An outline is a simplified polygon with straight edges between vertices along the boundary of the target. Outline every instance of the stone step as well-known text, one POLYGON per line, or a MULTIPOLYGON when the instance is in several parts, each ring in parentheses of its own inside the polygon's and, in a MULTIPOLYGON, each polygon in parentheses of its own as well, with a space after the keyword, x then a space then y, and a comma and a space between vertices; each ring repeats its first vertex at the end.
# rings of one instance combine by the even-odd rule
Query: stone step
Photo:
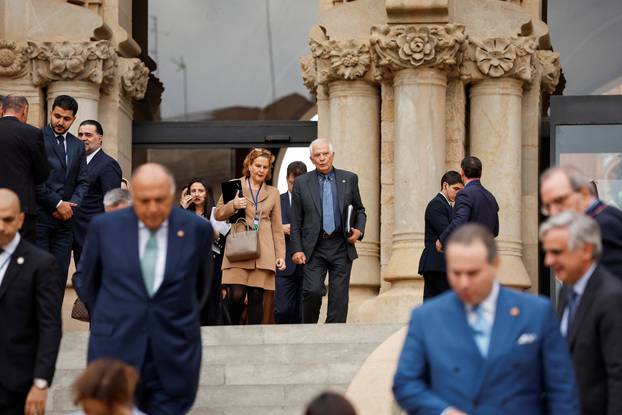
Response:
MULTIPOLYGON (((258 415, 288 415, 301 413, 307 402, 314 396, 327 389, 344 392, 366 358, 387 338, 402 327, 401 325, 332 324, 328 325, 284 325, 207 327, 202 329, 203 355, 199 390, 192 414, 239 415, 249 414, 258 415)), ((63 336, 53 387, 50 392, 47 413, 51 415, 69 414, 76 409, 71 401, 71 383, 85 366, 88 332, 69 332, 63 336)))

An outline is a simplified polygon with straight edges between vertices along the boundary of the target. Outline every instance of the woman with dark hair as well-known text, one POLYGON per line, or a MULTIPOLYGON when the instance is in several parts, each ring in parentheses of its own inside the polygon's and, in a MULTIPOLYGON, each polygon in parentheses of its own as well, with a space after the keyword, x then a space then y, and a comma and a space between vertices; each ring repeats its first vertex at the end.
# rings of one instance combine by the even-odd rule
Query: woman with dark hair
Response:
POLYGON ((207 301, 201 313, 201 325, 215 325, 229 322, 227 318, 220 313, 221 305, 220 291, 222 274, 221 268, 223 260, 223 256, 225 239, 230 227, 226 222, 218 221, 214 218, 215 206, 212 189, 207 180, 200 178, 192 178, 188 184, 184 187, 181 194, 180 203, 181 207, 187 210, 192 211, 199 216, 210 221, 214 231, 212 249, 212 253, 214 260, 214 276, 207 301))
POLYGON ((356 415, 356 411, 350 402, 345 397, 340 394, 332 392, 323 392, 311 401, 306 408, 305 415, 356 415))
POLYGON ((103 358, 94 361, 85 369, 75 381, 72 388, 74 403, 82 407, 84 412, 79 412, 75 415, 145 415, 133 406, 133 400, 139 377, 135 369, 120 361, 108 358, 103 358))
MULTIPOLYGON (((240 180, 243 192, 225 204, 222 197, 219 199, 215 214, 216 219, 223 220, 229 219, 240 209, 245 209, 245 223, 258 232, 259 250, 259 258, 240 261, 228 260, 226 246, 222 269, 223 273, 222 282, 228 285, 228 299, 232 324, 239 324, 244 305, 244 300, 248 296, 248 324, 258 324, 262 322, 265 290, 275 292, 275 271, 285 269, 285 242, 282 226, 280 196, 277 188, 265 184, 271 177, 271 171, 274 158, 269 150, 257 148, 250 151, 243 162, 243 176, 240 180)), ((232 232, 240 230, 236 228, 232 232)))

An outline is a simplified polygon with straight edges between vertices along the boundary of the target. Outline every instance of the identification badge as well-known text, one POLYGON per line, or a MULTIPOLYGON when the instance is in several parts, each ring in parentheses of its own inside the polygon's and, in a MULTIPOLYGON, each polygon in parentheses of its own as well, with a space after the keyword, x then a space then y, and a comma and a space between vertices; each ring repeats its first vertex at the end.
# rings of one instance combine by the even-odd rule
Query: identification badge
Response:
POLYGON ((258 230, 259 228, 259 224, 260 222, 258 218, 254 218, 253 223, 253 228, 254 230, 258 230))

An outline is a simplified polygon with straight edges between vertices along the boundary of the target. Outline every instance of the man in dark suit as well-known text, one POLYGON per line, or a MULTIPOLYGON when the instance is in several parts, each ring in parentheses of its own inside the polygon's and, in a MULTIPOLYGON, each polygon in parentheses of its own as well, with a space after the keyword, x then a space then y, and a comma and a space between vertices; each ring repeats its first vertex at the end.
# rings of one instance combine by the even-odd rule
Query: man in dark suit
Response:
POLYGON ((49 168, 41 130, 26 123, 28 115, 28 102, 25 97, 9 95, 3 98, 4 115, 0 119, 0 179, 0 188, 8 188, 18 194, 25 217, 24 223, 20 233, 22 237, 32 243, 36 242, 36 223, 37 219, 36 204, 36 186, 44 182, 48 178, 49 168))
POLYGON ((78 131, 78 138, 84 143, 85 149, 89 187, 87 193, 79 206, 75 209, 73 221, 73 243, 74 263, 78 263, 80 258, 88 225, 94 216, 105 212, 103 200, 105 194, 110 190, 121 187, 122 171, 117 161, 111 157, 102 150, 103 136, 103 129, 100 123, 94 120, 85 120, 80 125, 78 131))
POLYGON ((491 232, 494 237, 498 236, 499 232, 499 220, 498 216, 499 206, 494 196, 481 184, 482 164, 478 158, 473 156, 468 156, 461 161, 461 176, 465 187, 457 195, 454 207, 452 220, 450 224, 441 235, 435 245, 438 252, 442 251, 443 247, 451 233, 459 227, 467 223, 478 223, 484 226, 491 232))
POLYGON ((321 305, 325 274, 329 273, 328 311, 326 323, 341 323, 346 322, 348 310, 350 274, 353 260, 357 258, 355 243, 363 237, 366 220, 366 214, 360 198, 357 174, 333 168, 334 152, 331 143, 324 139, 316 139, 310 145, 311 160, 317 169, 301 176, 295 182, 292 195, 291 242, 293 249, 292 261, 298 265, 305 264, 303 282, 303 323, 317 323, 321 305), (348 224, 348 208, 352 205, 352 218, 348 224), (346 231, 351 224, 351 232, 346 231))
POLYGON ((443 252, 436 252, 435 243, 451 222, 452 218, 452 205, 455 201, 457 193, 464 187, 461 176, 457 171, 448 171, 443 176, 441 180, 441 190, 429 203, 425 212, 425 246, 420 259, 418 273, 424 277, 424 290, 423 299, 425 301, 450 289, 447 279, 446 272, 445 257, 443 252))
POLYGON ((174 177, 162 165, 146 164, 136 169, 132 178, 132 207, 97 216, 91 221, 81 261, 73 280, 77 293, 90 312, 91 320, 88 354, 89 362, 101 357, 113 357, 134 366, 140 372, 140 381, 136 395, 136 403, 140 410, 151 415, 166 414, 186 414, 190 409, 197 393, 201 360, 200 309, 207 297, 213 271, 211 248, 213 232, 210 223, 189 212, 173 207, 175 188, 174 177))
POLYGON ((542 205, 542 212, 545 216, 554 215, 567 210, 586 214, 596 220, 600 227, 602 239, 602 254, 599 262, 610 272, 622 280, 622 211, 604 203, 596 197, 595 190, 591 182, 577 169, 573 167, 566 166, 564 167, 553 167, 544 172, 540 179, 540 193, 542 205))
POLYGON ((48 253, 25 241, 18 232, 24 219, 24 213, 20 213, 19 197, 10 189, 0 189, 0 391, 0 413, 4 415, 43 414, 47 398, 48 388, 52 381, 61 339, 61 311, 62 295, 58 285, 58 271, 54 258, 48 253))
POLYGON ((290 237, 291 233, 291 201, 293 188, 296 178, 307 173, 307 167, 302 161, 294 161, 287 166, 287 179, 288 191, 280 195, 282 223, 286 246, 286 253, 285 257, 286 267, 285 271, 277 271, 276 276, 275 305, 275 319, 278 324, 297 324, 302 322, 302 313, 301 309, 302 297, 303 266, 294 264, 291 258, 293 251, 290 237))
POLYGON ((607 271, 598 261, 602 247, 599 225, 592 218, 576 212, 567 211, 551 218, 541 225, 540 234, 545 256, 545 265, 553 270, 557 279, 563 283, 558 302, 558 315, 561 321, 561 330, 569 345, 577 379, 582 415, 622 414, 622 282, 607 271))
POLYGON ((550 303, 547 299, 501 287, 496 279, 499 263, 494 238, 486 228, 478 224, 466 224, 451 234, 446 246, 447 274, 452 290, 425 303, 413 312, 394 379, 393 390, 397 402, 409 414, 433 414, 454 415, 477 414, 536 415, 540 414, 575 415, 580 414, 571 360, 550 303))
POLYGON ((76 207, 80 205, 88 190, 88 178, 84 144, 68 131, 74 121, 78 109, 78 105, 74 98, 66 95, 59 95, 53 102, 51 113, 51 122, 43 130, 46 154, 51 170, 49 177, 46 182, 37 187, 37 201, 39 205, 37 223, 37 245, 50 253, 56 258, 60 272, 59 284, 64 289, 66 282, 71 254, 73 235, 72 218, 76 207))

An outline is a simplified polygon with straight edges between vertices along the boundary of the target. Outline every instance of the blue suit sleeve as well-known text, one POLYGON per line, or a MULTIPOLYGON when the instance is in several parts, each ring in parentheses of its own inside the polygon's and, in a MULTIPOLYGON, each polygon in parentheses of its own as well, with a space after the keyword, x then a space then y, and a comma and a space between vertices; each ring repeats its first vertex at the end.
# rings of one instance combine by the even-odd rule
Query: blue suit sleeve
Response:
POLYGON ((76 185, 73 193, 69 201, 75 203, 79 206, 84 198, 88 191, 89 185, 87 169, 86 158, 85 154, 84 149, 81 149, 79 157, 80 161, 80 165, 78 174, 76 178, 76 185))
POLYGON ((120 166, 115 160, 111 160, 102 171, 100 177, 100 181, 102 192, 104 195, 109 191, 113 189, 119 188, 121 185, 122 172, 120 166))
POLYGON ((434 202, 430 204, 426 209, 425 214, 425 219, 426 223, 429 223, 435 235, 441 235, 446 230, 450 223, 449 219, 446 214, 444 207, 439 203, 434 202))
POLYGON ((428 389, 428 379, 427 351, 423 342, 424 333, 422 328, 420 314, 415 310, 412 315, 406 339, 400 356, 396 373, 394 377, 393 390, 396 401, 408 414, 440 414, 450 405, 428 389))
POLYGON ((554 315, 552 308, 547 301, 544 312, 544 336, 542 346, 542 352, 545 394, 547 398, 548 414, 555 415, 580 415, 580 410, 578 396, 572 364, 567 345, 560 332, 558 323, 554 315))
POLYGON ((468 222, 472 206, 472 202, 469 197, 467 192, 462 191, 457 194, 453 217, 451 222, 449 225, 441 235, 439 239, 444 248, 445 247, 447 239, 452 232, 460 226, 468 222))
POLYGON ((101 282, 102 265, 101 262, 101 247, 99 235, 99 222, 96 217, 91 223, 87 232, 84 246, 80 261, 77 266, 77 269, 72 278, 73 285, 79 297, 85 304, 88 310, 92 310, 97 298, 101 282))

